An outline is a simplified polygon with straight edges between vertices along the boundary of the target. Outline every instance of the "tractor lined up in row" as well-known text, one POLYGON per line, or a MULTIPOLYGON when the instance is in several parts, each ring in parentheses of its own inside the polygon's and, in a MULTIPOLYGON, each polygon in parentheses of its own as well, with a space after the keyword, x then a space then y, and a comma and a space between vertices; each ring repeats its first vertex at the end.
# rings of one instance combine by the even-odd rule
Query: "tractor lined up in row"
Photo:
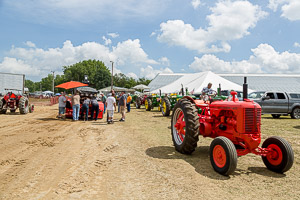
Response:
POLYGON ((10 110, 11 113, 14 113, 19 109, 20 114, 27 114, 29 111, 30 113, 34 111, 34 105, 29 104, 29 101, 27 97, 20 94, 21 92, 21 90, 13 89, 6 89, 4 90, 9 91, 4 95, 5 96, 0 98, 0 114, 4 114, 8 111, 6 110, 10 110), (11 92, 13 91, 17 91, 17 93, 11 92))
MULTIPOLYGON (((251 153, 261 156, 264 163, 267 168, 274 172, 283 173, 287 171, 292 167, 294 159, 294 154, 291 145, 283 138, 276 136, 271 137, 266 139, 260 148, 261 138, 261 109, 260 105, 248 99, 244 98, 244 101, 239 101, 236 97, 236 92, 232 91, 231 94, 233 98, 231 101, 216 100, 205 97, 204 100, 196 100, 188 96, 181 98, 176 104, 173 110, 171 121, 171 133, 174 146, 177 151, 184 154, 191 154, 195 149, 200 136, 214 138, 210 146, 210 161, 215 171, 223 175, 231 175, 236 169, 238 156, 242 156, 251 153)), ((243 86, 243 98, 247 96, 247 86, 245 77, 245 82, 243 86)))

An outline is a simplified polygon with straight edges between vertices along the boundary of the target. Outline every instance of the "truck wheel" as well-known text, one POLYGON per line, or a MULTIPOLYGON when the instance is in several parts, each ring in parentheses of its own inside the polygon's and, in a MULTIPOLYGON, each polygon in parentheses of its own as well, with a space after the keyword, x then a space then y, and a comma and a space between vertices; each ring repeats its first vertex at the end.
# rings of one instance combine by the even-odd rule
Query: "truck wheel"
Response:
POLYGON ((163 116, 169 116, 170 114, 171 106, 170 102, 168 98, 163 98, 162 101, 162 112, 163 116))
POLYGON ((0 98, 0 114, 5 114, 7 110, 8 109, 3 109, 4 103, 4 99, 2 98, 0 98))
POLYGON ((29 110, 29 103, 28 98, 24 97, 21 97, 19 101, 19 106, 20 114, 27 114, 29 110))
POLYGON ((174 146, 177 151, 184 154, 190 154, 194 151, 197 146, 199 130, 200 123, 199 122, 199 118, 196 107, 191 102, 186 99, 181 99, 181 100, 177 102, 174 108, 174 110, 172 114, 171 125, 171 133, 174 146))
POLYGON ((146 98, 145 101, 145 105, 146 111, 151 111, 152 102, 150 98, 146 98))
POLYGON ((279 114, 272 114, 272 117, 275 119, 279 119, 281 115, 279 114))
POLYGON ((141 103, 141 101, 139 97, 137 97, 136 102, 136 108, 139 109, 140 109, 141 103))
POLYGON ((228 175, 232 174, 235 170, 237 165, 237 152, 235 147, 233 143, 228 138, 221 136, 216 138, 215 138, 212 142, 210 146, 210 160, 213 167, 215 171, 223 175, 228 175))
POLYGON ((294 160, 294 154, 291 146, 286 140, 282 138, 277 136, 273 136, 266 139, 262 145, 262 148, 266 148, 271 150, 266 156, 262 156, 262 159, 266 167, 270 170, 278 173, 282 173, 287 171, 292 167, 294 160))
POLYGON ((300 119, 300 108, 298 107, 297 107, 293 109, 291 114, 291 118, 296 119, 300 119))

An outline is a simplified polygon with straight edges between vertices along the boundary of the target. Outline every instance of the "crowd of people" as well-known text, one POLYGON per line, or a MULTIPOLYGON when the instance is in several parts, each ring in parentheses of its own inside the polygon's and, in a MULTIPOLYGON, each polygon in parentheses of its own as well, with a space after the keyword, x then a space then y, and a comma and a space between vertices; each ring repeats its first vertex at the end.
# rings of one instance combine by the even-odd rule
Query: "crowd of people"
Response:
MULTIPOLYGON (((132 98, 129 92, 127 95, 124 91, 116 95, 113 90, 106 97, 102 92, 99 98, 95 95, 81 97, 78 91, 71 97, 72 109, 73 110, 72 115, 73 121, 78 121, 80 117, 84 121, 93 120, 97 121, 99 113, 99 100, 104 104, 103 114, 107 113, 107 123, 110 124, 114 123, 113 116, 114 118, 114 112, 116 112, 118 107, 118 112, 122 115, 120 122, 125 122, 125 111, 130 112, 130 105, 132 101, 132 98), (82 105, 80 109, 80 104, 82 105), (91 115, 89 119, 89 114, 91 115), (90 108, 90 112, 89 111, 90 108)), ((58 118, 65 118, 64 113, 65 115, 67 100, 66 96, 64 92, 62 92, 58 100, 59 104, 59 109, 58 118)))

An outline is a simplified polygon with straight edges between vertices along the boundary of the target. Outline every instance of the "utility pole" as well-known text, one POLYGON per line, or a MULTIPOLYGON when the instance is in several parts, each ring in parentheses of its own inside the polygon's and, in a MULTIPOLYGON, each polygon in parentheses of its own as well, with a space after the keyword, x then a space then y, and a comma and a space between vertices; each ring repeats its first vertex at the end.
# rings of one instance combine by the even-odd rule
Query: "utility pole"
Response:
POLYGON ((111 90, 113 90, 113 66, 114 62, 113 61, 109 61, 112 63, 112 67, 111 78, 111 90))
POLYGON ((52 87, 52 91, 54 96, 54 75, 55 71, 51 71, 53 74, 52 87))

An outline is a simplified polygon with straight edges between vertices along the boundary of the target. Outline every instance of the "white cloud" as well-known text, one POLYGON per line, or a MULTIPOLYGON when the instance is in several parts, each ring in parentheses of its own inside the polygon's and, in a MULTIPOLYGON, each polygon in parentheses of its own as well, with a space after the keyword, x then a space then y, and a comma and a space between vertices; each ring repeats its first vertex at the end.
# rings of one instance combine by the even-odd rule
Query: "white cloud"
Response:
POLYGON ((156 32, 152 32, 150 35, 150 37, 152 37, 156 35, 156 32))
POLYGON ((169 1, 151 0, 124 0, 121 2, 117 0, 84 0, 86 1, 78 0, 52 0, 48 1, 34 0, 27 1, 24 4, 24 0, 16 0, 12 1, 8 0, 4 0, 3 3, 9 10, 12 10, 18 13, 20 18, 38 22, 43 24, 48 22, 64 24, 65 23, 76 22, 87 23, 95 21, 101 21, 114 18, 117 19, 139 18, 144 17, 155 16, 163 11, 169 1))
POLYGON ((128 40, 123 42, 119 42, 116 47, 113 47, 112 53, 116 62, 120 65, 124 65, 125 63, 132 64, 146 63, 149 64, 158 64, 155 60, 149 59, 148 56, 141 47, 139 39, 131 40, 130 39, 128 40))
POLYGON ((115 38, 119 37, 119 34, 115 33, 109 33, 106 35, 108 35, 113 38, 115 38))
POLYGON ((131 72, 130 72, 126 75, 129 77, 134 79, 138 79, 138 77, 135 73, 131 72))
POLYGON ((191 3, 194 9, 196 9, 201 5, 201 1, 199 0, 192 0, 191 3))
POLYGON ((104 36, 102 36, 102 38, 104 41, 104 43, 106 46, 111 44, 112 43, 111 39, 108 39, 104 36))
POLYGON ((195 50, 201 53, 229 52, 231 48, 227 41, 240 39, 249 34, 249 29, 255 27, 258 21, 267 15, 267 13, 261 10, 260 6, 254 5, 247 1, 221 1, 216 3, 215 7, 210 8, 212 14, 207 16, 209 26, 205 29, 202 28, 196 29, 190 24, 186 24, 181 20, 170 20, 160 24, 160 28, 161 34, 157 36, 158 41, 167 43, 171 45, 183 46, 191 50, 195 50))
POLYGON ((222 60, 218 58, 214 55, 205 55, 200 58, 196 57, 194 58, 194 62, 190 65, 190 69, 197 71, 205 71, 209 70, 218 73, 300 73, 299 63, 300 65, 300 54, 290 53, 286 51, 281 53, 275 51, 273 47, 267 44, 261 44, 256 48, 251 50, 253 53, 248 60, 236 61, 229 62, 222 60))
POLYGON ((166 57, 162 57, 158 60, 162 65, 166 66, 170 66, 170 62, 168 58, 166 57))
POLYGON ((299 13, 300 7, 300 1, 298 0, 269 0, 269 2, 268 7, 274 11, 274 12, 277 11, 278 7, 281 7, 281 13, 282 11, 281 17, 287 18, 288 20, 293 21, 300 20, 300 11, 299 13))
POLYGON ((36 69, 29 65, 25 63, 24 62, 24 61, 16 59, 17 58, 4 57, 4 59, 2 63, 0 63, 0 71, 3 72, 7 72, 21 74, 30 74, 34 76, 35 75, 39 75, 40 71, 39 69, 36 69))
POLYGON ((31 48, 12 47, 7 56, 0 64, 0 71, 4 72, 19 73, 24 73, 28 77, 36 81, 50 73, 51 69, 61 74, 62 66, 66 66, 74 64, 83 60, 94 59, 103 61, 111 70, 111 65, 110 61, 114 61, 114 73, 120 73, 121 71, 124 73, 135 71, 139 71, 140 68, 149 64, 159 64, 155 60, 147 58, 149 57, 142 48, 138 39, 134 40, 128 40, 118 43, 117 46, 113 46, 111 51, 107 46, 94 42, 86 42, 81 45, 75 46, 68 40, 64 42, 62 47, 43 49, 35 47, 36 48, 31 48))
POLYGON ((25 45, 32 48, 35 48, 36 46, 33 42, 29 41, 25 42, 25 45))
POLYGON ((300 47, 300 44, 297 42, 295 42, 294 45, 294 47, 300 47))
POLYGON ((148 65, 147 67, 143 68, 140 69, 140 77, 144 77, 148 79, 152 79, 159 73, 173 73, 173 71, 169 68, 168 67, 163 69, 164 68, 162 68, 158 70, 153 68, 152 66, 148 65))

